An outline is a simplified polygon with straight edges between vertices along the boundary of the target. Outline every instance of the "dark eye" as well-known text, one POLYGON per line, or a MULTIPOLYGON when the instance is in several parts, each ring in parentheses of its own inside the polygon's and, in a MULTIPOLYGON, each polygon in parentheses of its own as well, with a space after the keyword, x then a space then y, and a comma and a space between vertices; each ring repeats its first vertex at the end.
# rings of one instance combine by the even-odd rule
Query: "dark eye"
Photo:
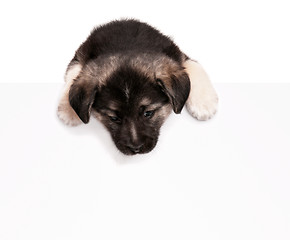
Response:
POLYGON ((144 113, 144 117, 149 118, 153 116, 155 111, 145 111, 144 113))
POLYGON ((109 119, 113 122, 120 123, 121 121, 122 120, 118 117, 113 116, 109 116, 109 119))

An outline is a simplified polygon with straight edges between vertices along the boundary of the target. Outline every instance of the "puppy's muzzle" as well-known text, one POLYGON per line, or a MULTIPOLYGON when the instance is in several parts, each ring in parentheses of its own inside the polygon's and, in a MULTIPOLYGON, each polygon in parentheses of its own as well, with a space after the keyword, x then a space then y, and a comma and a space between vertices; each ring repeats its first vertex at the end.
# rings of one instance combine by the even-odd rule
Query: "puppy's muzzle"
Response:
POLYGON ((126 146, 132 153, 136 154, 141 152, 142 150, 142 146, 143 148, 144 144, 135 145, 131 144, 129 144, 126 146))

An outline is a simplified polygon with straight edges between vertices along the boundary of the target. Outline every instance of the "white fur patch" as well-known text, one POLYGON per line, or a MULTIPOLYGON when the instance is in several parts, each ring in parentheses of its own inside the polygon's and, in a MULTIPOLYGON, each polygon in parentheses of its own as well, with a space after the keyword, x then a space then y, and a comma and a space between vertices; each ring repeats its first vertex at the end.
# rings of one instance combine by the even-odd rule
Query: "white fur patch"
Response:
POLYGON ((69 67, 65 75, 65 82, 67 82, 73 80, 78 76, 82 69, 82 68, 81 64, 74 64, 76 65, 71 65, 73 66, 69 67))
POLYGON ((217 110, 218 102, 218 97, 215 90, 212 85, 208 76, 200 64, 196 62, 191 60, 187 60, 184 64, 185 69, 190 79, 191 84, 191 88, 188 100, 187 99, 186 105, 187 109, 191 115, 199 120, 207 120, 214 116, 217 110))
POLYGON ((82 70, 82 68, 80 64, 76 64, 70 67, 69 67, 67 71, 65 76, 65 80, 66 84, 65 84, 63 96, 62 96, 58 106, 57 113, 57 114, 59 118, 63 123, 67 125, 74 126, 81 124, 82 122, 71 106, 69 102, 69 92, 70 88, 74 81, 82 70))

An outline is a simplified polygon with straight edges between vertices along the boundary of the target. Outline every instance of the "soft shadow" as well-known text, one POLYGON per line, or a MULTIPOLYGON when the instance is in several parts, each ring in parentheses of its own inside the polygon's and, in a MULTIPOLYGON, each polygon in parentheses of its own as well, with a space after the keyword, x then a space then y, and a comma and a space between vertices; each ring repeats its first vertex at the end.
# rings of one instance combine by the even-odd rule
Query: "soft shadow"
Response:
POLYGON ((73 134, 74 134, 78 136, 89 136, 87 135, 93 136, 103 149, 110 154, 112 159, 117 163, 122 165, 125 164, 137 163, 146 160, 149 156, 150 158, 150 153, 146 154, 129 156, 125 155, 118 150, 113 141, 107 129, 97 120, 93 118, 91 118, 89 123, 87 124, 82 124, 78 126, 73 127, 65 126, 64 127, 73 134))

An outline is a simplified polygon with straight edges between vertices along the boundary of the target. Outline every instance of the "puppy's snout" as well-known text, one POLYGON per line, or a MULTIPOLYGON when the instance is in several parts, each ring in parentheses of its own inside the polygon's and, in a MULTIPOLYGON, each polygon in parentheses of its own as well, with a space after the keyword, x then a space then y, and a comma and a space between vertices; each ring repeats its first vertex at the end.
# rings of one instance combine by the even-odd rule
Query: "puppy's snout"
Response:
POLYGON ((141 150, 144 144, 134 145, 130 144, 126 146, 134 153, 139 153, 141 150))

